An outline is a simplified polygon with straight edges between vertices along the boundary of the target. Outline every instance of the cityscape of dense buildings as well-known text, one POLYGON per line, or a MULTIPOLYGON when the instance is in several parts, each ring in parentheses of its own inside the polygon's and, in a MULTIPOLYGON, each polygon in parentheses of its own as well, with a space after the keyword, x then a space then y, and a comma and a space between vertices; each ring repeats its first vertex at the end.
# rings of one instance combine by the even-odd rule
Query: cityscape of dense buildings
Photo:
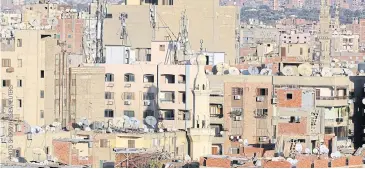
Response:
POLYGON ((365 136, 365 18, 354 18, 350 24, 340 22, 340 14, 344 8, 361 10, 363 1, 323 0, 132 0, 111 2, 104 0, 96 0, 88 3, 85 11, 63 2, 59 3, 45 1, 33 2, 23 0, 1 1, 10 7, 1 11, 1 80, 0 167, 34 167, 151 168, 194 168, 203 167, 226 168, 292 168, 363 167, 365 136), (291 16, 269 23, 253 18, 242 19, 241 8, 249 6, 255 9, 263 5, 269 6, 270 10, 279 11, 284 9, 315 8, 321 10, 317 22, 291 16), (334 15, 329 11, 335 9, 334 15))

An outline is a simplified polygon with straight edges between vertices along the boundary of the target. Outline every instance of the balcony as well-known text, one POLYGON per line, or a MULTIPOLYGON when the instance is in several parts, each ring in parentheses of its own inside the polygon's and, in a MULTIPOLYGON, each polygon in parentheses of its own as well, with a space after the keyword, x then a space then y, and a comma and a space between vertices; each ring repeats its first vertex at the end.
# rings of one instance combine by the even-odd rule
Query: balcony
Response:
POLYGON ((226 138, 221 135, 221 137, 215 137, 217 136, 213 137, 212 142, 214 144, 219 144, 219 143, 223 144, 225 140, 224 138, 226 138))
POLYGON ((325 119, 325 126, 334 127, 341 126, 345 126, 347 125, 348 117, 340 117, 342 118, 329 119, 325 119))
POLYGON ((210 123, 219 124, 223 124, 224 122, 224 120, 223 115, 219 116, 213 115, 211 113, 210 119, 210 123))
POLYGON ((346 96, 320 96, 318 97, 317 95, 316 100, 316 105, 319 106, 332 106, 330 107, 337 106, 347 106, 349 104, 348 99, 348 97, 346 96))

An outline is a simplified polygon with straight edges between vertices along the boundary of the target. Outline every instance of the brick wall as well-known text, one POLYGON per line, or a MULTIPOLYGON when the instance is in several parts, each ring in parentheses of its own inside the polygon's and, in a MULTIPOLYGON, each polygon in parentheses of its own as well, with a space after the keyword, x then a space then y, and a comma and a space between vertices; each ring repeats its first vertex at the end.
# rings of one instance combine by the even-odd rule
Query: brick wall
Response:
POLYGON ((352 156, 348 158, 348 165, 352 167, 353 166, 361 166, 362 168, 363 162, 362 157, 360 156, 352 156))
POLYGON ((279 123, 278 126, 278 135, 305 135, 307 132, 307 119, 305 117, 301 117, 300 122, 301 123, 279 123))
POLYGON ((229 159, 223 158, 208 158, 206 161, 206 167, 222 168, 231 168, 231 161, 229 159))
POLYGON ((277 106, 279 107, 294 108, 300 108, 302 104, 302 90, 300 89, 276 89, 277 99, 278 97, 278 102, 277 106), (287 94, 292 94, 292 99, 287 99, 287 94))
POLYGON ((254 156, 254 154, 255 152, 257 157, 262 157, 264 150, 264 148, 248 147, 241 147, 240 149, 240 153, 245 156, 249 158, 254 156))
POLYGON ((298 164, 297 162, 296 168, 311 168, 312 160, 309 158, 305 158, 298 160, 298 164))
POLYGON ((265 168, 291 168, 291 164, 289 162, 285 161, 269 161, 263 164, 264 169, 265 168))
POLYGON ((319 160, 315 160, 314 163, 314 168, 328 168, 328 162, 330 162, 326 159, 317 159, 319 160))
POLYGON ((52 144, 53 146, 53 156, 55 156, 59 161, 60 162, 67 164, 69 164, 69 154, 71 143, 66 142, 62 142, 53 140, 52 144))
POLYGON ((346 157, 340 157, 342 158, 334 159, 331 161, 331 168, 339 167, 343 167, 346 166, 346 157))

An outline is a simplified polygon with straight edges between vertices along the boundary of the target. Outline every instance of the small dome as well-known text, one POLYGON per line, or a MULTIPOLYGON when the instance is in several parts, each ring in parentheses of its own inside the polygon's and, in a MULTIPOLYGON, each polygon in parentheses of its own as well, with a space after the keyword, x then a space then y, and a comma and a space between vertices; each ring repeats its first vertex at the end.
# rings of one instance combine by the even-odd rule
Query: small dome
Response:
POLYGON ((206 63, 206 56, 201 54, 197 56, 197 60, 196 60, 199 66, 200 65, 205 65, 206 63))

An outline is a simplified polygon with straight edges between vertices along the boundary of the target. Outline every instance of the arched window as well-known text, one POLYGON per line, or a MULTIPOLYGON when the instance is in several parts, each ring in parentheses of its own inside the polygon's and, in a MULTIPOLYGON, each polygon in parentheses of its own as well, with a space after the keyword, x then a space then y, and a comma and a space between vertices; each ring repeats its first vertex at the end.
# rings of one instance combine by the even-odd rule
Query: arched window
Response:
POLYGON ((110 73, 106 73, 105 76, 105 82, 114 82, 114 74, 110 73))
POLYGON ((135 77, 134 74, 130 73, 126 73, 124 76, 124 81, 127 82, 134 82, 135 81, 135 77))

